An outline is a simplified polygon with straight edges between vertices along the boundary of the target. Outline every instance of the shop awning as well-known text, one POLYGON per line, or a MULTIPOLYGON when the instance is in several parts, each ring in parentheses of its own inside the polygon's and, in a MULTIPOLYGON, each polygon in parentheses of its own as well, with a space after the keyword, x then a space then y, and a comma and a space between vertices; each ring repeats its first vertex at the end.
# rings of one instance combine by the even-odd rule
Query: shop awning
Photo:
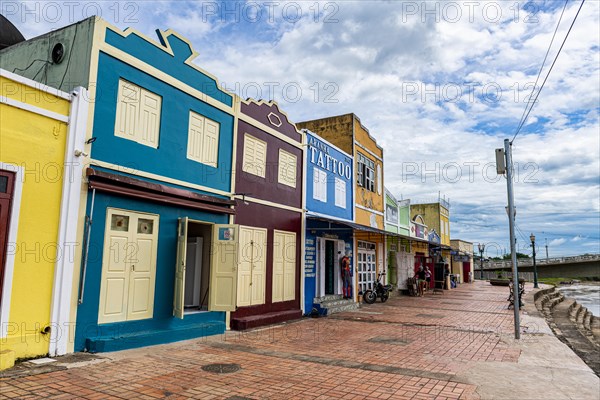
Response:
POLYGON ((310 219, 323 221, 331 223, 334 223, 346 226, 351 229, 370 233, 377 234, 389 237, 395 237, 417 242, 430 243, 426 240, 412 237, 393 232, 383 230, 363 225, 358 224, 351 221, 346 220, 329 216, 314 212, 308 211, 306 213, 306 218, 310 219))
POLYGON ((89 189, 94 189, 112 194, 153 201, 170 205, 179 206, 206 211, 229 214, 235 214, 235 210, 231 207, 237 203, 233 200, 198 193, 188 190, 142 180, 123 175, 111 173, 91 168, 87 168, 86 173, 88 180, 88 185, 89 189))

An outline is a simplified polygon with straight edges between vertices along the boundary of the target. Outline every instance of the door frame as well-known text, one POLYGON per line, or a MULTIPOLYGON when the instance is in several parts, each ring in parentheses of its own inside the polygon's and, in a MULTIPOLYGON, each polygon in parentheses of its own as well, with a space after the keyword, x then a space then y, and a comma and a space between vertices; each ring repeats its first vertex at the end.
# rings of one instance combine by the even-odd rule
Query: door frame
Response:
POLYGON ((325 296, 325 241, 330 241, 334 242, 334 294, 337 295, 342 294, 341 292, 343 283, 341 278, 340 261, 344 251, 345 241, 340 239, 334 239, 322 237, 317 237, 316 245, 315 292, 315 297, 320 297, 325 296), (337 260, 335 260, 336 254, 338 255, 337 260))
MULTIPOLYGON (((13 164, 0 162, 0 170, 3 170, 14 173, 14 181, 7 239, 7 243, 17 243, 18 229, 21 208, 24 177, 24 168, 13 164)), ((4 264, 4 273, 2 285, 2 292, 0 300, 0 338, 6 337, 8 333, 10 306, 12 291, 12 284, 14 273, 14 267, 16 256, 16 251, 11 252, 7 252, 4 264)))

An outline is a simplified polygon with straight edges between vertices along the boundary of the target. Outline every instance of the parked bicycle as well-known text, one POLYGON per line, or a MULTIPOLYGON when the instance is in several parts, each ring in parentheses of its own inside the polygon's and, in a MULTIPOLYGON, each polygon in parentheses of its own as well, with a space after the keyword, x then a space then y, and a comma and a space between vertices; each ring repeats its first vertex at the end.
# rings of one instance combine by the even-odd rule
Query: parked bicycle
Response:
POLYGON ((382 278, 385 276, 385 272, 379 273, 377 281, 374 284, 374 290, 368 289, 363 294, 364 303, 373 304, 379 296, 382 302, 386 302, 388 300, 390 291, 393 289, 391 284, 384 285, 382 282, 382 278))

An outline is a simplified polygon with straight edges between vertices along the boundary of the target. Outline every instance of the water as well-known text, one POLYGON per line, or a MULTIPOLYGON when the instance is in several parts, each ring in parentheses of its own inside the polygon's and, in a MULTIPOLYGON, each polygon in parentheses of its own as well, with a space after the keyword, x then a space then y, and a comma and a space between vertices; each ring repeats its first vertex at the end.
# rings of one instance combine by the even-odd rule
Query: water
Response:
POLYGON ((595 317, 600 317, 600 285, 588 284, 576 284, 572 285, 558 287, 558 290, 566 297, 575 299, 580 304, 588 309, 595 317))

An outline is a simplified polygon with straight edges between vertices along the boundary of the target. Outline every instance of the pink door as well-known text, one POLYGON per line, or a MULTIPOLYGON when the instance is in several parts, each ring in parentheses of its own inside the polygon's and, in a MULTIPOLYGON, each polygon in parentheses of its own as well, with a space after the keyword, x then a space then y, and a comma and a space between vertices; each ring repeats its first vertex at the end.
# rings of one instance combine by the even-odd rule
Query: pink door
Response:
POLYGON ((470 279, 471 263, 469 262, 463 262, 463 279, 465 283, 470 283, 470 279))

